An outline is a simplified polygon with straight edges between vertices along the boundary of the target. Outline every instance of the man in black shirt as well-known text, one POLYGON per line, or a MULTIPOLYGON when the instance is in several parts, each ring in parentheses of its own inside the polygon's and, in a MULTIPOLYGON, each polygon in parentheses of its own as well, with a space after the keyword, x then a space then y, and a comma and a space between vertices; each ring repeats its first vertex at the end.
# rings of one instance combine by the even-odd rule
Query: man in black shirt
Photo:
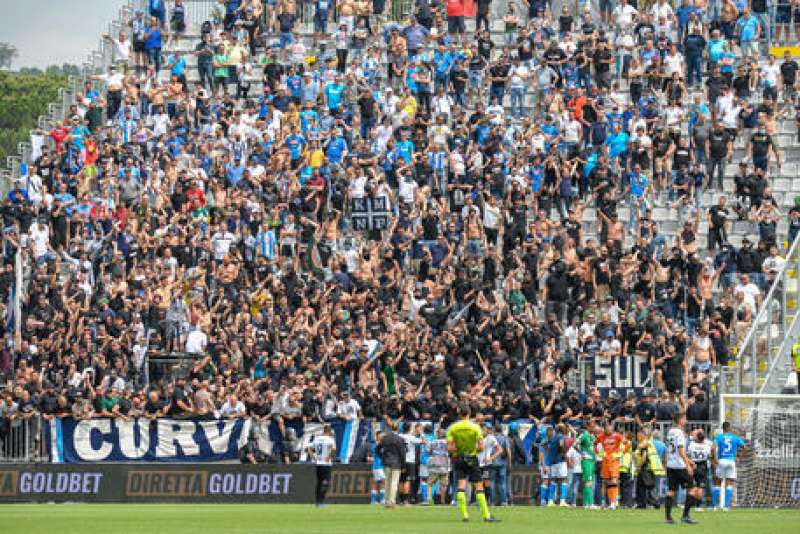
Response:
POLYGON ((707 167, 707 172, 709 179, 709 186, 713 186, 714 174, 716 169, 719 190, 723 190, 724 171, 726 159, 731 160, 733 152, 733 140, 723 127, 722 122, 717 122, 706 141, 706 152, 708 160, 707 167))
POLYGON ((499 105, 502 105, 510 69, 507 53, 503 53, 501 57, 489 70, 489 75, 491 83, 489 99, 490 103, 495 99, 499 105))
POLYGON ((728 211, 726 205, 726 198, 724 195, 719 198, 718 204, 710 208, 708 213, 709 231, 708 246, 710 250, 714 250, 718 243, 721 248, 727 241, 726 229, 725 226, 727 221, 728 211))
POLYGON ((611 65, 614 60, 612 54, 607 48, 605 41, 600 41, 597 48, 594 53, 593 60, 598 88, 603 89, 609 89, 611 80, 610 71, 611 65))
POLYGON ((780 70, 783 89, 784 101, 787 103, 791 102, 796 91, 795 87, 797 72, 800 68, 797 62, 791 56, 790 52, 787 49, 784 53, 784 60, 780 66, 780 70))
POLYGON ((747 159, 752 158, 753 165, 757 169, 761 169, 766 172, 768 168, 770 154, 774 155, 778 169, 782 168, 780 158, 772 140, 772 136, 768 135, 764 126, 760 125, 759 130, 752 135, 747 148, 747 159))

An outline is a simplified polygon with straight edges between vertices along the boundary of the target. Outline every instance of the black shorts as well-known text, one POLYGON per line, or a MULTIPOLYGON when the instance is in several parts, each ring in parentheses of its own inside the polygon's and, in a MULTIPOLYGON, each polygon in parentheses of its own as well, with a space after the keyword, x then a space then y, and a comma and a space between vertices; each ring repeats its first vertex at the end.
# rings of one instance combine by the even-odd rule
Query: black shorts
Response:
POLYGON ((401 471, 400 480, 402 482, 414 482, 417 478, 417 467, 415 463, 405 463, 401 471))
POLYGON ((693 478, 693 486, 699 488, 704 489, 707 487, 708 479, 708 471, 707 467, 703 466, 697 466, 694 471, 693 478))
POLYGON ((452 33, 464 34, 466 30, 463 16, 448 16, 447 20, 448 24, 448 33, 454 34, 452 33))
POLYGON ((489 466, 485 466, 480 468, 481 479, 484 481, 490 481, 492 477, 491 467, 489 466))
POLYGON ((332 467, 329 465, 316 465, 316 470, 317 480, 319 484, 325 483, 329 483, 331 479, 332 471, 332 467))
POLYGON ((664 380, 665 388, 668 392, 673 393, 680 393, 683 388, 683 377, 679 375, 680 376, 669 375, 665 375, 664 380))
POLYGON ((481 471, 478 464, 477 456, 465 456, 463 457, 459 457, 454 463, 454 467, 455 477, 457 481, 463 480, 467 480, 472 483, 481 481, 481 471))
POLYGON ((132 47, 134 52, 139 53, 144 53, 145 51, 145 41, 141 40, 137 40, 135 39, 134 38, 132 47))
POLYGON ((687 469, 679 469, 667 468, 668 487, 669 491, 677 491, 680 486, 686 489, 690 489, 694 486, 694 482, 690 476, 687 469))

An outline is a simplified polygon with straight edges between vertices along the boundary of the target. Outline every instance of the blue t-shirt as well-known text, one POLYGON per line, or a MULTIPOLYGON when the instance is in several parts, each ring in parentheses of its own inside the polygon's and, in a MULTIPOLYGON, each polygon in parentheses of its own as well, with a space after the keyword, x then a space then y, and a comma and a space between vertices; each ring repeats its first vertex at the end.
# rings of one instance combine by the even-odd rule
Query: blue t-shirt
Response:
POLYGON ((378 452, 378 446, 376 442, 371 445, 371 455, 373 459, 372 462, 372 470, 379 470, 383 469, 382 459, 378 452))
POLYGON ((739 33, 741 41, 749 42, 755 39, 759 26, 758 19, 751 14, 748 18, 741 17, 737 22, 737 26, 739 29, 739 33))
POLYGON ((721 460, 735 460, 737 455, 738 449, 744 447, 745 443, 738 435, 731 433, 724 433, 717 436, 714 441, 717 448, 717 458, 721 460))
POLYGON ((340 136, 331 139, 326 150, 326 155, 330 163, 336 164, 340 163, 343 155, 347 148, 347 144, 344 138, 340 136))
POLYGON ((629 135, 623 131, 619 131, 621 132, 613 134, 607 139, 607 143, 609 146, 609 155, 611 158, 615 158, 626 152, 628 147, 629 135))
POLYGON ((288 87, 292 97, 296 98, 300 98, 301 94, 302 83, 302 79, 299 75, 295 75, 289 76, 286 81, 287 87, 288 87))
POLYGON ((397 143, 396 148, 398 156, 402 157, 406 164, 410 164, 412 160, 413 153, 415 149, 415 146, 413 142, 409 140, 404 140, 397 143))
POLYGON ((337 110, 341 107, 344 88, 344 84, 330 83, 325 88, 324 93, 327 100, 328 108, 332 110, 337 110))
POLYGON ((171 64, 175 61, 175 65, 171 69, 171 74, 179 76, 183 75, 186 69, 186 59, 182 55, 179 59, 175 55, 171 55, 168 59, 168 63, 171 64))
POLYGON ((306 145, 306 141, 304 137, 300 135, 291 135, 286 138, 285 143, 290 153, 291 158, 293 161, 299 159, 302 155, 302 148, 306 145))
POLYGON ((145 48, 149 50, 152 49, 162 49, 162 40, 161 33, 160 29, 156 28, 149 33, 149 36, 145 42, 145 48))
POLYGON ((554 433, 552 437, 546 438, 543 444, 545 456, 544 455, 545 465, 550 466, 564 462, 563 445, 564 437, 559 433, 554 433))
POLYGON ((642 173, 638 174, 632 172, 630 175, 631 194, 637 198, 642 197, 648 185, 648 180, 646 175, 642 173))
POLYGON ((84 138, 92 134, 86 127, 82 125, 78 125, 71 130, 70 134, 72 137, 72 141, 78 149, 84 149, 84 138))
POLYGON ((237 166, 233 163, 228 163, 226 167, 226 173, 228 181, 231 185, 235 187, 241 180, 246 169, 245 165, 241 164, 237 166))

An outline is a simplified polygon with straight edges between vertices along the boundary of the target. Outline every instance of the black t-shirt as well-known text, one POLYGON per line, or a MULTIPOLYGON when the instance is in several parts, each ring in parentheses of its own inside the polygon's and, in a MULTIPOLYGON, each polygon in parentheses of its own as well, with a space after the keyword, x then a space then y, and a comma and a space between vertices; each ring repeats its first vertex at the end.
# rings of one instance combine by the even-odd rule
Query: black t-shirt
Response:
POLYGON ((716 228, 722 227, 725 223, 727 219, 728 212, 727 208, 717 205, 710 207, 709 212, 711 217, 711 221, 712 225, 716 228))
POLYGON ((752 153, 753 157, 765 158, 768 154, 769 148, 772 144, 772 140, 770 136, 765 133, 759 133, 761 132, 751 135, 752 153))
POLYGON ((490 59, 492 50, 495 46, 491 40, 480 38, 477 43, 478 53, 481 57, 487 61, 490 59))
POLYGON ((724 130, 720 131, 714 130, 709 134, 709 149, 711 158, 717 160, 722 159, 728 155, 728 146, 730 142, 730 135, 724 130))
POLYGON ((296 19, 296 15, 293 13, 282 13, 278 15, 280 32, 284 33, 288 33, 292 32, 295 24, 296 19))
POLYGON ((568 297, 568 279, 564 276, 554 274, 550 274, 547 278, 546 282, 547 290, 548 300, 558 302, 565 302, 568 297))
POLYGON ((460 67, 455 67, 451 72, 451 80, 455 90, 458 92, 462 92, 465 89, 468 77, 467 73, 460 67))
POLYGON ((783 62, 780 67, 780 71, 783 78, 784 85, 794 85, 796 78, 796 74, 800 67, 797 62, 793 59, 783 62))
POLYGON ((360 111, 362 118, 368 118, 370 119, 374 117, 375 99, 369 94, 365 94, 358 99, 358 103, 360 111))
POLYGON ((678 377, 682 375, 684 357, 683 353, 675 352, 671 358, 667 358, 664 363, 665 375, 671 377, 678 377))
POLYGON ((595 51, 593 58, 595 69, 597 73, 604 73, 608 72, 610 68, 609 64, 605 62, 612 58, 611 53, 606 49, 601 50, 599 49, 595 51))
MULTIPOLYGON (((506 64, 498 64, 493 66, 489 69, 490 75, 494 78, 505 78, 508 76, 510 69, 510 65, 506 64)), ((492 80, 492 86, 497 87, 501 87, 505 86, 505 81, 492 80)))
POLYGON ((572 26, 574 21, 573 17, 569 15, 563 15, 558 18, 559 28, 559 33, 564 33, 572 31, 572 26))

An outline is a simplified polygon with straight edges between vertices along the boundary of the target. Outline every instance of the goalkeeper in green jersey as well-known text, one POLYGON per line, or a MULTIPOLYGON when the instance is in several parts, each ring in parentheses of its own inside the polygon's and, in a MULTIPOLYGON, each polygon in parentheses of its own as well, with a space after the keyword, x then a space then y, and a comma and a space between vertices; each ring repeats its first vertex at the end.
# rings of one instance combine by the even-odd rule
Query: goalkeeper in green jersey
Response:
POLYGON ((454 459, 453 463, 457 485, 456 501, 463 521, 468 521, 467 505, 465 492, 467 480, 471 483, 475 492, 476 500, 480 508, 484 522, 491 522, 500 521, 490 515, 484 491, 477 455, 483 448, 483 435, 480 426, 470 421, 470 408, 466 405, 459 405, 458 412, 460 420, 449 427, 447 433, 447 444, 449 452, 454 459))
POLYGON ((582 490, 584 507, 592 507, 594 504, 593 500, 594 494, 594 478, 596 458, 595 447, 594 423, 590 421, 587 427, 579 436, 577 441, 578 449, 581 454, 581 464, 583 488, 582 490))

